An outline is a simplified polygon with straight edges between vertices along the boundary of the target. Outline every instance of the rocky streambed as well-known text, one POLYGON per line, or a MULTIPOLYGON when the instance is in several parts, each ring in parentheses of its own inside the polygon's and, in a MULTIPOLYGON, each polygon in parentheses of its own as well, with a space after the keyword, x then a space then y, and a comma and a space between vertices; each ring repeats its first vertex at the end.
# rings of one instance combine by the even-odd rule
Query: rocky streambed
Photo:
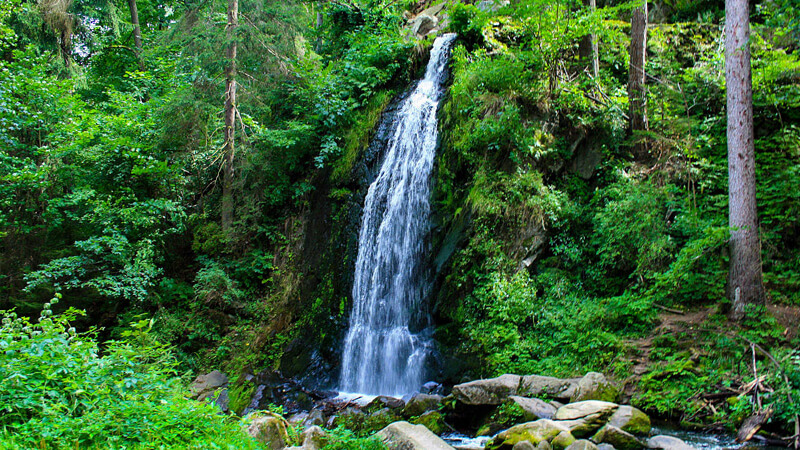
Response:
MULTIPOLYGON (((436 383, 426 384, 422 391, 401 399, 383 396, 367 398, 301 393, 307 398, 317 397, 307 410, 290 410, 286 417, 267 411, 252 411, 247 414, 247 432, 271 449, 322 449, 327 441, 326 429, 342 426, 363 435, 374 434, 393 450, 481 449, 494 450, 632 450, 645 449, 686 450, 694 448, 678 437, 654 433, 648 415, 632 406, 619 403, 620 393, 617 387, 600 373, 591 372, 582 377, 565 379, 533 375, 504 375, 496 378, 477 380, 453 386, 449 392, 436 383)), ((193 390, 198 399, 214 398, 221 408, 227 409, 227 378, 218 372, 197 378, 193 390)), ((263 396, 264 388, 257 390, 263 396)))

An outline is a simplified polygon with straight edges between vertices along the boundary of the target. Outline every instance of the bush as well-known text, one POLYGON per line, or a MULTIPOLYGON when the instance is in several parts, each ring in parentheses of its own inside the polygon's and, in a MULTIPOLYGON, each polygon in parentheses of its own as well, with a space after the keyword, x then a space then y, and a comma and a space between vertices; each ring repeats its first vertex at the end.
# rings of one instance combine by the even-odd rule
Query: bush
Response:
POLYGON ((102 347, 97 343, 94 332, 78 333, 69 323, 83 313, 73 309, 54 315, 50 304, 46 304, 41 316, 36 323, 11 311, 0 311, 2 322, 0 330, 0 402, 4 410, 0 423, 7 435, 0 435, 2 446, 26 448, 86 448, 96 446, 106 448, 161 448, 173 446, 184 448, 258 448, 257 443, 244 433, 238 425, 222 416, 213 404, 197 402, 184 397, 185 387, 176 375, 176 361, 169 347, 156 341, 149 332, 153 320, 143 320, 133 324, 120 341, 109 341, 102 347))

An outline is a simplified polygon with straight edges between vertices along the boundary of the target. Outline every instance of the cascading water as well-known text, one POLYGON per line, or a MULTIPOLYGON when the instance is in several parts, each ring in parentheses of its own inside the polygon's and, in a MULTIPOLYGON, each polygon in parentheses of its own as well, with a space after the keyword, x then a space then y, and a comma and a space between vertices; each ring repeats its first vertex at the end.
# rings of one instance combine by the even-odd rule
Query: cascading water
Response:
POLYGON ((344 346, 340 388, 344 392, 378 395, 402 396, 419 388, 423 380, 425 360, 431 350, 432 340, 426 330, 431 321, 422 304, 430 291, 431 282, 428 273, 426 238, 430 230, 431 175, 438 136, 436 116, 439 102, 443 95, 447 64, 455 35, 447 33, 435 40, 424 77, 401 106, 386 148, 385 158, 379 173, 367 192, 361 226, 353 289, 353 307, 344 346))

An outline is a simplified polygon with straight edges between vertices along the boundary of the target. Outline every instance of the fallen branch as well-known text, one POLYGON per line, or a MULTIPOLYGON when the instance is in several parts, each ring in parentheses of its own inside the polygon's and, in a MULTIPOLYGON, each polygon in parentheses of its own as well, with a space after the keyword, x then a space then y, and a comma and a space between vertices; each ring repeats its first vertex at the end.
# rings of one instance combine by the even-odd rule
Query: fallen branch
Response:
POLYGON ((684 315, 685 313, 684 311, 667 307, 664 306, 653 302, 653 306, 665 311, 677 314, 684 315))

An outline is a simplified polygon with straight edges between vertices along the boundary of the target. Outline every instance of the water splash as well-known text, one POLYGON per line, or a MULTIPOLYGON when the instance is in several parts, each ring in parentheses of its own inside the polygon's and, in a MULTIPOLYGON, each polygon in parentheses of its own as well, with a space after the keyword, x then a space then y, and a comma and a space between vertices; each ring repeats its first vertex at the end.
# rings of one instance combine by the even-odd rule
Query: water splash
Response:
POLYGON ((430 332, 430 319, 423 305, 432 285, 428 272, 426 239, 430 230, 431 175, 438 136, 436 113, 443 94, 447 65, 455 34, 446 34, 436 39, 424 77, 400 108, 380 171, 367 193, 359 238, 353 290, 353 305, 343 353, 340 390, 365 394, 399 396, 416 390, 422 384, 426 359, 433 347, 430 332))

